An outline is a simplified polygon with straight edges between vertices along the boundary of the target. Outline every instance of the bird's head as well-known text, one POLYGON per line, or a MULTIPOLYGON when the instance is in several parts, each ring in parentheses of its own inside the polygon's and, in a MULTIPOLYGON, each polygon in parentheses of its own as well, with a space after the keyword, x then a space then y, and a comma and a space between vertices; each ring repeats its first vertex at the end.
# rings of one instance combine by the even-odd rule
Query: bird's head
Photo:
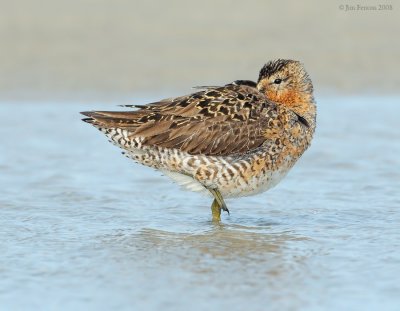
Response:
POLYGON ((310 103, 314 101, 313 96, 313 86, 311 81, 303 66, 299 61, 278 59, 278 60, 271 61, 264 65, 260 72, 257 84, 257 89, 264 94, 269 99, 279 104, 282 104, 291 107, 306 103, 310 103))

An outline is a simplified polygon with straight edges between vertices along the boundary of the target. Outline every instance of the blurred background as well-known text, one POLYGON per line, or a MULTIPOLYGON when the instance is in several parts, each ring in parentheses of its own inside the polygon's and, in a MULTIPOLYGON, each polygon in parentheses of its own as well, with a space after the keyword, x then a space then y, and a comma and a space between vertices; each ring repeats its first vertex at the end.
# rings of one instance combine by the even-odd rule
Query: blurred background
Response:
MULTIPOLYGON (((400 44, 398 39, 399 23, 399 11, 394 2, 392 10, 345 10, 350 6, 357 6, 358 2, 352 1, 243 1, 233 0, 211 1, 185 1, 73 0, 7 1, 1 0, 0 21, 0 99, 28 100, 57 99, 92 99, 96 100, 127 99, 156 93, 160 95, 175 95, 180 92, 190 92, 192 86, 217 83, 222 84, 238 79, 256 79, 260 68, 266 61, 276 58, 290 58, 302 61, 311 75, 317 92, 338 92, 347 94, 368 93, 385 94, 397 92, 400 84, 399 66, 400 44)), ((373 1, 361 5, 379 5, 373 1)))
POLYGON ((254 1, 223 0, 219 1, 53 0, 0 0, 0 242, 0 310, 231 310, 325 310, 399 311, 400 302, 400 215, 399 211, 400 157, 400 96, 400 1, 393 0, 379 11, 380 1, 254 1), (210 199, 184 191, 160 173, 128 160, 96 130, 81 120, 80 111, 125 109, 116 106, 125 103, 144 103, 193 92, 192 86, 225 84, 238 79, 256 79, 263 64, 276 57, 302 60, 313 81, 318 108, 317 129, 311 146, 280 184, 264 194, 227 201, 231 214, 222 216, 222 223, 217 225, 210 222, 210 199))

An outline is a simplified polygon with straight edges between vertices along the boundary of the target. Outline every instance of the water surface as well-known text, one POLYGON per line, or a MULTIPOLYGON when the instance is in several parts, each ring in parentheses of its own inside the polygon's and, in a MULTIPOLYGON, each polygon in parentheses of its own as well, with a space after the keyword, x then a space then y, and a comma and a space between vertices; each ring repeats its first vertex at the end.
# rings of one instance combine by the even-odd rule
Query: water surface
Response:
POLYGON ((78 111, 93 109, 115 109, 113 105, 72 103, 1 103, 0 202, 0 310, 110 310, 222 310, 398 310, 400 305, 400 198, 398 191, 400 184, 400 130, 398 98, 326 98, 319 100, 318 125, 315 139, 312 146, 285 179, 274 189, 258 196, 227 201, 232 215, 223 214, 221 226, 210 223, 210 199, 195 193, 186 192, 158 172, 136 164, 125 158, 95 129, 80 121, 78 111))

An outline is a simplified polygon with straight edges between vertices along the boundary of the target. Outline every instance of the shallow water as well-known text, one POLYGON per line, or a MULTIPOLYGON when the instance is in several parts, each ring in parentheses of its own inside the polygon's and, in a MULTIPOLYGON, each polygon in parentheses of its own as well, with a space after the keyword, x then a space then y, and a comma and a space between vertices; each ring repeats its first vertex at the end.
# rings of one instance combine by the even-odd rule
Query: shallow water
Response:
POLYGON ((1 240, 0 271, 0 309, 5 310, 72 310, 221 310, 362 310, 400 310, 400 197, 398 190, 400 183, 400 145, 399 98, 327 98, 319 100, 318 128, 313 145, 284 180, 274 189, 258 196, 227 201, 232 215, 223 214, 221 226, 210 223, 210 199, 195 193, 186 192, 158 172, 138 165, 125 158, 97 131, 81 121, 77 111, 92 109, 114 109, 114 105, 86 104, 1 103, 0 108, 1 121, 0 184, 0 236, 1 240))

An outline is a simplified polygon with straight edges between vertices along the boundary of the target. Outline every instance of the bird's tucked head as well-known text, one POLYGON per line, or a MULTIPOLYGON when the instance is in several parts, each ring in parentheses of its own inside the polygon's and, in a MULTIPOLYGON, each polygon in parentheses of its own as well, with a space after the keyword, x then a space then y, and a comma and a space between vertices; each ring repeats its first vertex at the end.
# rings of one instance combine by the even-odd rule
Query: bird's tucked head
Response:
POLYGON ((293 108, 299 105, 303 106, 305 103, 314 103, 313 92, 313 86, 311 80, 308 75, 303 66, 299 61, 278 59, 278 60, 271 61, 264 65, 260 72, 257 87, 259 91, 265 94, 267 98, 277 103, 293 108))

